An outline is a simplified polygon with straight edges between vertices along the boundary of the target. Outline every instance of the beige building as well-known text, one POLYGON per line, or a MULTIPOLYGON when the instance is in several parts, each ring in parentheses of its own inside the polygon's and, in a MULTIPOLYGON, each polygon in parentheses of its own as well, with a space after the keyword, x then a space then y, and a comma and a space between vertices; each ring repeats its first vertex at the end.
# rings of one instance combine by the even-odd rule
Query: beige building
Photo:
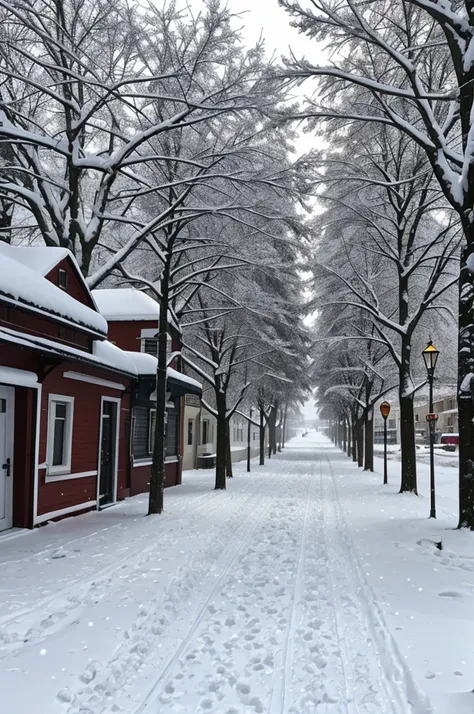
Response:
MULTIPOLYGON (((458 433, 458 414, 456 397, 455 393, 451 392, 434 398, 434 413, 438 414, 435 430, 435 440, 439 441, 442 434, 458 433)), ((415 401, 414 413, 416 442, 420 444, 428 444, 429 438, 428 423, 425 418, 429 412, 429 404, 426 395, 415 401)), ((388 444, 400 444, 400 414, 399 409, 393 403, 387 424, 388 444)), ((374 437, 375 443, 383 443, 384 424, 377 404, 374 416, 374 437)))
MULTIPOLYGON (((215 455, 216 449, 216 419, 202 405, 198 397, 191 395, 185 395, 184 430, 183 470, 195 469, 199 467, 200 458, 205 454, 215 455)), ((247 455, 248 421, 242 417, 235 415, 230 421, 230 430, 232 461, 236 462, 246 459, 247 455)), ((259 427, 251 424, 251 457, 257 456, 259 452, 259 427)))

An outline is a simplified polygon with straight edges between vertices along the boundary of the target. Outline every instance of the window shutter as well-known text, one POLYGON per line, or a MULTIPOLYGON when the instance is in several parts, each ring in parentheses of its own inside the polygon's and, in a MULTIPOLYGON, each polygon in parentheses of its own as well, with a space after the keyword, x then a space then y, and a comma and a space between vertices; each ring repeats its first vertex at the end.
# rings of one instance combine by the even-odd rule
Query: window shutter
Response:
POLYGON ((145 407, 135 407, 133 411, 133 456, 139 458, 144 458, 148 456, 149 438, 148 428, 149 420, 149 409, 145 407))

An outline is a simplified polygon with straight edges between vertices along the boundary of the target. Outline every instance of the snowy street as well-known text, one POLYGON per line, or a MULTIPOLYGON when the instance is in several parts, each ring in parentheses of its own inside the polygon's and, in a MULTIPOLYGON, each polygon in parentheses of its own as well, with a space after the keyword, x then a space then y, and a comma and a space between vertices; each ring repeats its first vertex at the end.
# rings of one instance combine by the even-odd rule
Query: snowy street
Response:
POLYGON ((2 714, 110 714, 117 711, 126 714, 398 714, 456 714, 473 711, 474 657, 472 611, 474 591, 474 563, 471 534, 448 531, 449 515, 435 523, 426 521, 426 498, 396 495, 396 483, 383 490, 378 474, 363 474, 324 438, 313 432, 306 438, 296 438, 262 469, 254 461, 250 476, 239 463, 225 493, 212 491, 212 473, 185 472, 185 486, 166 491, 166 515, 145 519, 146 496, 136 497, 105 511, 70 519, 0 542, 1 598, 3 605, 0 617, 0 710, 2 714), (442 552, 432 547, 433 539, 447 540, 442 552))

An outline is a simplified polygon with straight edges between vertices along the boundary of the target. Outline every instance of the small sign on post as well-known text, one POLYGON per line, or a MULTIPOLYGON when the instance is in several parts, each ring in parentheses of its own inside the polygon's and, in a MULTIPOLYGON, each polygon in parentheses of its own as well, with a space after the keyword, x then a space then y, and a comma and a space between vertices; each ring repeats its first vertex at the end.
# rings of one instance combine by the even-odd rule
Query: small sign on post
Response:
POLYGON ((436 413, 428 413, 426 416, 426 421, 430 422, 437 421, 438 419, 438 414, 436 413))

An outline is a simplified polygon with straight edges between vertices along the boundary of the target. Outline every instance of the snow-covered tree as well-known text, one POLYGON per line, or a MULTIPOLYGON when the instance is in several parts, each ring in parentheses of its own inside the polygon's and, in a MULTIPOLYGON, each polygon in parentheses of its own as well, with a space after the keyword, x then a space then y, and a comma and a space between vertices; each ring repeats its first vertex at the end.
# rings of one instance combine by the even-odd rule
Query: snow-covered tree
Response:
POLYGON ((287 67, 287 75, 300 82, 308 78, 320 78, 319 91, 304 113, 314 118, 343 117, 350 121, 393 126, 408 137, 423 150, 447 200, 460 217, 464 237, 459 278, 459 345, 458 398, 460 445, 460 525, 474 529, 474 407, 471 388, 474 371, 474 326, 472 320, 474 297, 474 10, 471 0, 448 2, 441 0, 378 0, 368 3, 363 0, 311 0, 308 7, 298 0, 279 0, 301 31, 332 48, 333 65, 318 66, 305 59, 293 59, 287 67), (365 101, 358 101, 349 109, 338 105, 338 88, 355 85, 364 90, 365 101))
MULTIPOLYGON (((14 154, 2 168, 1 197, 15 202, 20 220, 29 212, 36 226, 31 238, 38 236, 49 245, 64 245, 76 254, 85 275, 91 272, 93 254, 100 242, 108 243, 110 233, 124 235, 128 252, 167 224, 167 214, 156 213, 144 226, 140 221, 139 201, 146 194, 170 191, 175 182, 182 185, 178 177, 156 176, 150 181, 147 164, 174 159, 179 169, 179 157, 172 152, 174 138, 170 138, 170 153, 157 154, 154 140, 168 133, 178 137, 180 132, 207 122, 224 113, 234 114, 245 108, 254 107, 260 96, 261 50, 246 51, 233 25, 231 13, 217 2, 208 2, 200 13, 193 15, 189 9, 180 13, 173 2, 161 10, 152 4, 145 10, 103 0, 27 0, 21 3, 0 2, 0 76, 2 80, 0 138, 14 154)), ((194 165, 212 163, 211 156, 196 157, 194 165)), ((91 284, 105 275, 103 266, 91 284)))
MULTIPOLYGON (((428 312, 448 310, 446 294, 457 279, 459 233, 451 211, 443 211, 444 203, 423 152, 408 138, 391 128, 365 126, 348 128, 333 136, 331 148, 321 160, 324 189, 319 196, 328 208, 317 220, 315 230, 319 231, 316 259, 316 291, 318 304, 334 303, 357 308, 367 318, 360 331, 373 341, 385 345, 398 370, 401 429, 401 491, 417 491, 414 419, 414 396, 418 387, 412 373, 412 345, 414 336, 428 312), (328 300, 326 273, 332 285, 335 276, 339 281, 338 294, 328 300)), ((350 338, 355 339, 350 325, 350 338)))

